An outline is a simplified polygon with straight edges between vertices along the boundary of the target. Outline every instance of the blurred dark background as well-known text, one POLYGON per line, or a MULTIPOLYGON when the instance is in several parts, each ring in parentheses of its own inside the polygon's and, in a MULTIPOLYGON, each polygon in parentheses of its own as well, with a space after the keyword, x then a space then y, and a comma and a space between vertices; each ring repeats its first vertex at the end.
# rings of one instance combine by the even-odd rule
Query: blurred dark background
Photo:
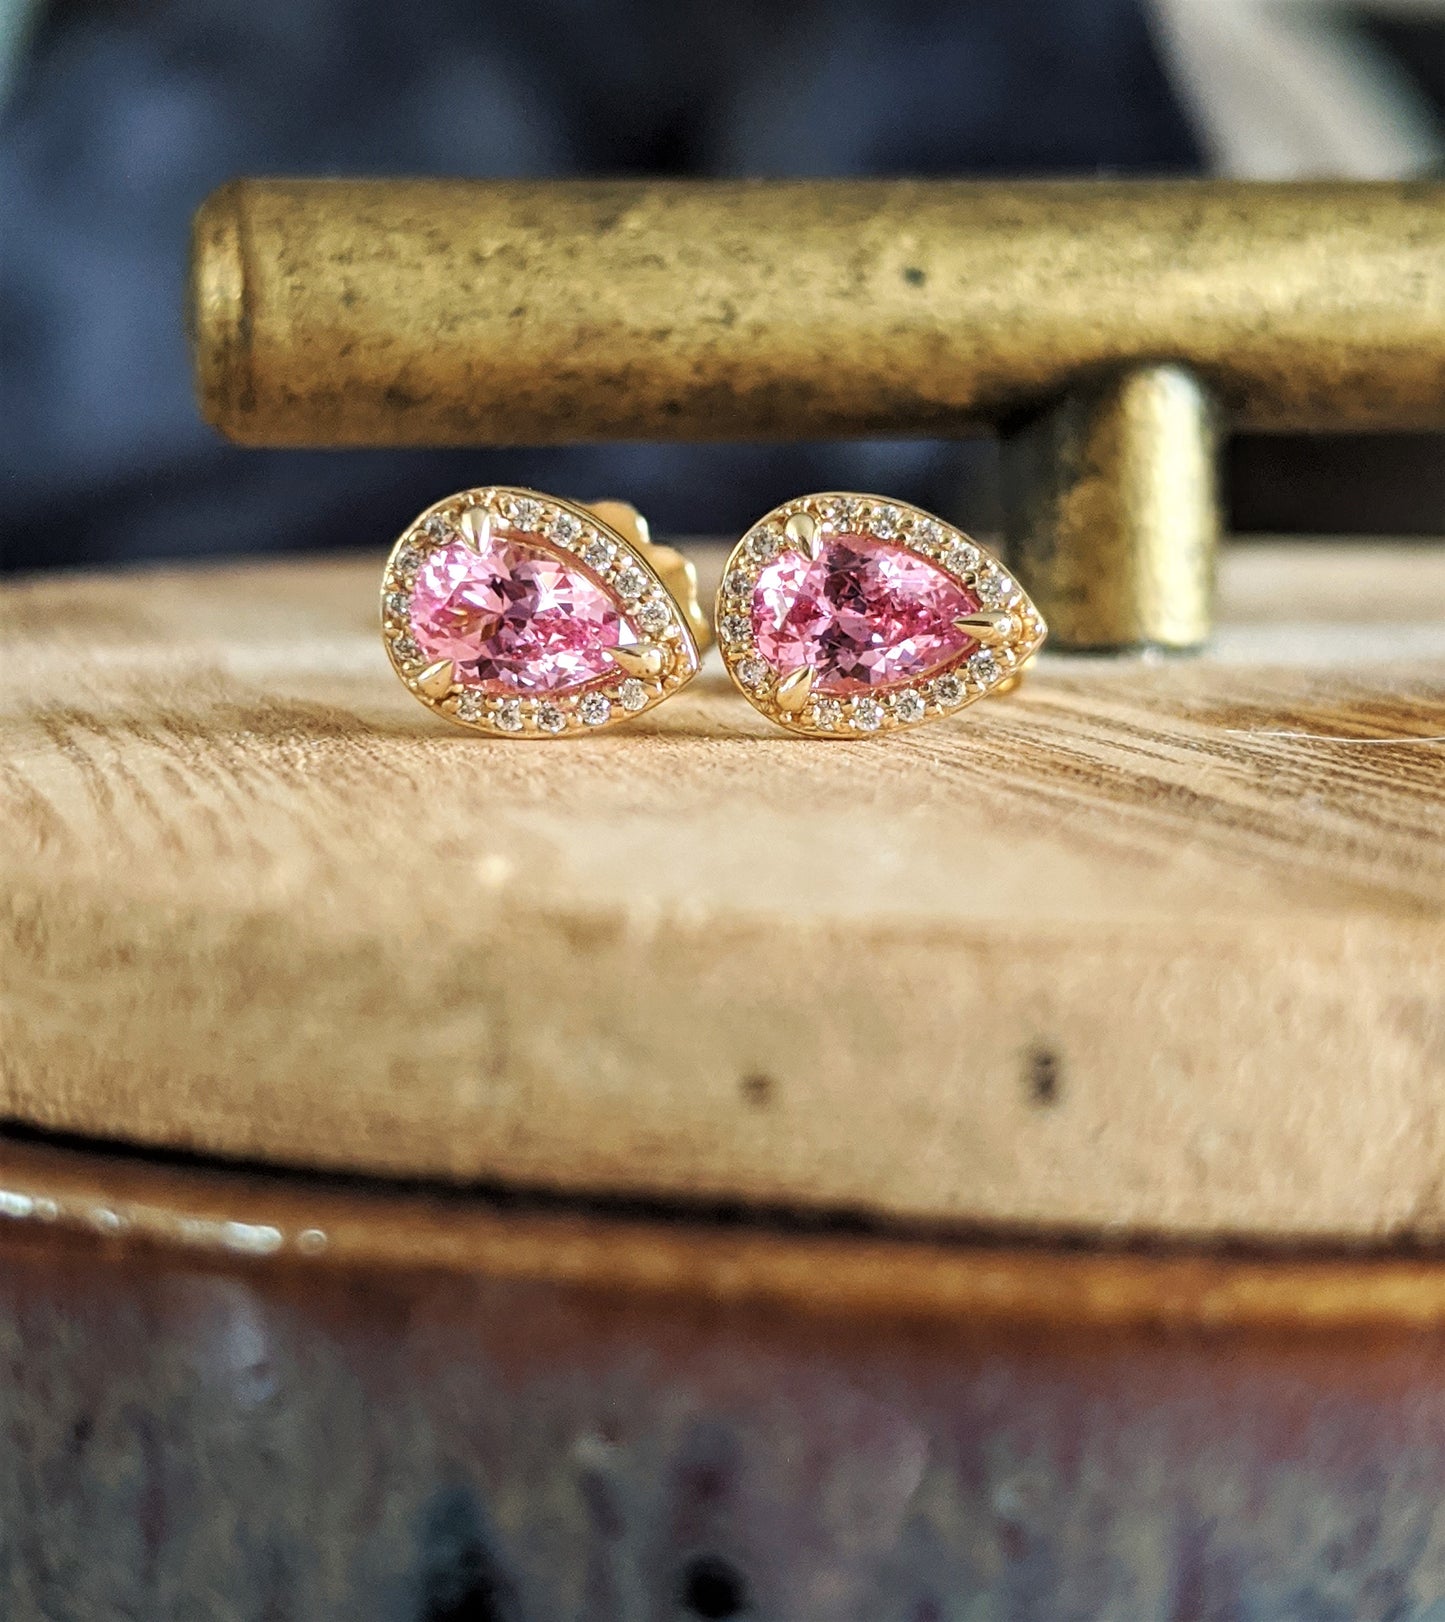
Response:
MULTIPOLYGON (((1445 119, 1445 8, 1428 0, 1353 6, 1250 0, 717 0, 539 0, 507 6, 428 0, 0 0, 0 555, 9 570, 210 553, 383 546, 414 512, 447 490, 490 479, 634 499, 663 531, 728 533, 799 489, 837 486, 890 491, 984 530, 995 516, 994 455, 986 442, 693 447, 629 445, 539 451, 257 452, 225 446, 200 422, 191 399, 181 315, 187 220, 207 191, 236 173, 421 173, 498 176, 646 173, 720 175, 958 174, 963 175, 1418 173, 1439 165, 1445 119)), ((1230 448, 1226 480, 1236 528, 1279 532, 1445 532, 1445 441, 1425 436, 1243 439, 1230 448)))

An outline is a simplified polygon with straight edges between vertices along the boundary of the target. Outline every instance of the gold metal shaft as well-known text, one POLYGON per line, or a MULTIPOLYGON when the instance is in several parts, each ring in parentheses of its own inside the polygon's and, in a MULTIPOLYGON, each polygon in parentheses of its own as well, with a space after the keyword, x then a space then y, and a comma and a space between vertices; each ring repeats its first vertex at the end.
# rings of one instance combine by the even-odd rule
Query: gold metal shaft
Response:
POLYGON ((1445 423, 1445 183, 1373 184, 816 182, 761 183, 354 181, 246 180, 221 188, 201 209, 194 232, 193 319, 198 387, 205 416, 230 437, 255 445, 534 444, 617 438, 722 439, 957 434, 1046 406, 1090 372, 1135 361, 1174 360, 1206 377, 1232 422, 1263 429, 1419 428, 1445 423))
POLYGON ((1216 467, 1217 415, 1209 394, 1191 373, 1175 365, 1138 366, 1077 387, 1059 403, 1004 437, 1002 459, 1006 544, 1009 557, 1049 625, 1056 646, 1082 650, 1151 646, 1174 650, 1192 649, 1205 641, 1211 625, 1216 554, 1220 525, 1216 467))
POLYGON ((1445 426, 1445 184, 1030 183, 898 182, 668 183, 249 180, 223 187, 201 207, 194 229, 191 300, 196 383, 206 418, 235 440, 252 445, 536 444, 623 438, 697 440, 960 434, 1003 427, 1007 528, 1019 571, 1063 647, 1189 647, 1207 635, 1218 515, 1212 463, 1218 422, 1259 429, 1403 429, 1445 426))

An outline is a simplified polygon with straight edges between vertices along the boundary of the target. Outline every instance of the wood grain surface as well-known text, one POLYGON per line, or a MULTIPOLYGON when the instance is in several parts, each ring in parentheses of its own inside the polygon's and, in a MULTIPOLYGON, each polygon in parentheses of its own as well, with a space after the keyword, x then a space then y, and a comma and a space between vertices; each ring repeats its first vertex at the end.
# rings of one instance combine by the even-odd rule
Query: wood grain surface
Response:
POLYGON ((689 692, 628 730, 570 744, 491 742, 447 730, 394 682, 373 625, 376 558, 37 580, 4 593, 4 1065, 0 1114, 43 1127, 273 1163, 653 1197, 865 1212, 880 1219, 1084 1232, 1381 1240, 1445 1232, 1445 747, 1445 610, 1445 550, 1236 548, 1225 560, 1223 628, 1209 657, 1185 663, 1046 660, 1023 692, 902 738, 852 744, 805 741, 771 730, 709 669, 689 692))

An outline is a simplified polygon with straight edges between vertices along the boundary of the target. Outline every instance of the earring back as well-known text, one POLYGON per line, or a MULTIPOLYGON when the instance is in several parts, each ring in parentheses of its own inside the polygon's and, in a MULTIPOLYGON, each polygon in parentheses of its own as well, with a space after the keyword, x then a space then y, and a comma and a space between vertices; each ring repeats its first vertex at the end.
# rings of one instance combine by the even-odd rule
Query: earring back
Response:
POLYGON ((716 641, 711 618, 702 607, 699 597, 698 577, 694 564, 680 552, 652 539, 647 519, 630 503, 613 499, 588 501, 587 507, 600 521, 629 541, 646 559, 682 611, 700 655, 716 641))

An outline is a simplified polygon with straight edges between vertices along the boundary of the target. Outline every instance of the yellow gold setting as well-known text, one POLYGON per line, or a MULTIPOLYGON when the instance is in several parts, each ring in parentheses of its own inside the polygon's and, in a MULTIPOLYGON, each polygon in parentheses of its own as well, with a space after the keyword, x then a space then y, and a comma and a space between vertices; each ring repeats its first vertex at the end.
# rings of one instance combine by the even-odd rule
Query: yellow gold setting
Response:
POLYGON ((649 541, 645 520, 625 503, 607 501, 590 506, 519 487, 490 487, 464 490, 430 506, 399 537, 386 561, 380 593, 384 648, 398 677, 420 702, 449 721, 473 731, 501 737, 557 738, 605 730, 646 712, 682 688, 697 674, 702 651, 711 643, 711 629, 699 603, 693 566, 678 553, 649 541), (608 650, 614 676, 550 693, 492 694, 461 680, 451 660, 429 661, 411 633, 411 600, 416 573, 431 549, 460 540, 479 551, 492 535, 512 536, 545 546, 603 588, 638 635, 636 640, 608 650))
POLYGON ((752 705, 776 724, 811 737, 863 737, 926 723, 954 713, 991 694, 1011 691, 1048 634, 1044 621, 1015 578, 998 559, 963 532, 911 504, 865 494, 830 492, 796 498, 770 511, 741 538, 726 562, 716 610, 718 640, 730 678, 752 705), (866 694, 832 695, 820 691, 812 669, 777 670, 760 652, 753 635, 752 602, 760 574, 781 551, 791 548, 815 559, 831 536, 861 535, 928 561, 976 598, 979 608, 954 622, 972 641, 957 659, 916 681, 866 694))

